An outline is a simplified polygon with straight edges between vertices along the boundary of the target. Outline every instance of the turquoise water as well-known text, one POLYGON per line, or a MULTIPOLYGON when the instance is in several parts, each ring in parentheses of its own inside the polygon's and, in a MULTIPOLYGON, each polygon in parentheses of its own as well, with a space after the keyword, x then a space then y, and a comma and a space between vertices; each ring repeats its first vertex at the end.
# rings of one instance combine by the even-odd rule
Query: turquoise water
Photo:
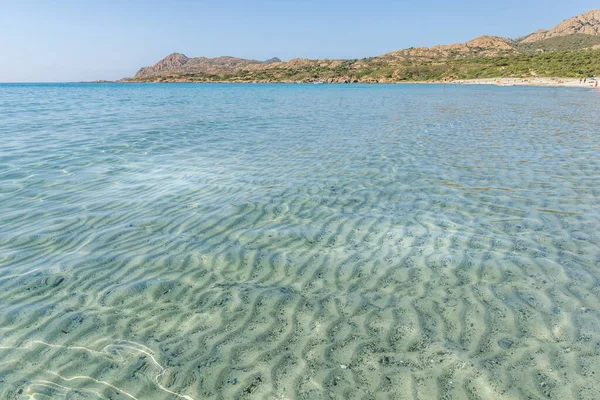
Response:
POLYGON ((475 399, 600 398, 600 92, 593 90, 472 86, 382 85, 5 84, 0 89, 0 399, 349 399, 475 399))

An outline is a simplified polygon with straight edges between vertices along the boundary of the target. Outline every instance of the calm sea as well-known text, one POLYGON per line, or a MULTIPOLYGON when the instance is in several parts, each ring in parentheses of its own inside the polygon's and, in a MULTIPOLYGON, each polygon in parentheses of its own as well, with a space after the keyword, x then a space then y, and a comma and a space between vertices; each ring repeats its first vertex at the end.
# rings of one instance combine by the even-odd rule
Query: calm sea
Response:
POLYGON ((467 399, 600 399, 600 90, 435 85, 0 84, 0 399, 467 399))

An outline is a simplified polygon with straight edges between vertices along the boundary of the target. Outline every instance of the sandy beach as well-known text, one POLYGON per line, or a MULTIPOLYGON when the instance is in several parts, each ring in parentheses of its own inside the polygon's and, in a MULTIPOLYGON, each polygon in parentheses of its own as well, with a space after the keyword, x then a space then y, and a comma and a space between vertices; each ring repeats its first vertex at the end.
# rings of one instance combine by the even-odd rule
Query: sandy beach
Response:
POLYGON ((570 87, 593 88, 600 88, 600 77, 592 78, 591 81, 588 77, 585 82, 577 78, 558 78, 540 77, 538 78, 489 78, 483 79, 461 80, 452 81, 451 83, 458 84, 483 85, 512 86, 526 86, 549 87, 570 87))

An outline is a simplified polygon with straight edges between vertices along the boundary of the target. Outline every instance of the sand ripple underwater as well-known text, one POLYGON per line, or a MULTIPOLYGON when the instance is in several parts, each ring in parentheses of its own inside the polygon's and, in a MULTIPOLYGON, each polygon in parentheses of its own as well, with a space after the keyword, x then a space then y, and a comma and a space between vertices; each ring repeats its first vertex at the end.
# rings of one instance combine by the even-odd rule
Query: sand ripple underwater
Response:
POLYGON ((600 93, 579 89, 382 85, 276 85, 0 84, 0 399, 10 399, 600 399, 600 93))

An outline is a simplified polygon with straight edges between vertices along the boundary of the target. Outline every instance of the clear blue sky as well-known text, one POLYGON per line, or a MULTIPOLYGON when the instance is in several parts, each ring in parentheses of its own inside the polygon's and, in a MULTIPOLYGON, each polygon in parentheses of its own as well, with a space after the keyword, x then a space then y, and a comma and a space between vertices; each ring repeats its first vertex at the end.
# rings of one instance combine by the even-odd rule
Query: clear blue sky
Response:
POLYGON ((517 37, 541 28, 550 28, 563 20, 599 6, 598 0, 513 0, 497 1, 465 0, 461 1, 435 0, 410 1, 392 0, 310 0, 298 1, 276 0, 217 0, 211 1, 171 0, 0 0, 0 82, 53 81, 71 81, 120 78, 133 75, 139 67, 152 64, 172 52, 181 52, 191 57, 228 55, 247 58, 264 59, 276 56, 285 60, 296 57, 317 58, 362 58, 413 46, 427 46, 467 41, 482 34, 517 37))

